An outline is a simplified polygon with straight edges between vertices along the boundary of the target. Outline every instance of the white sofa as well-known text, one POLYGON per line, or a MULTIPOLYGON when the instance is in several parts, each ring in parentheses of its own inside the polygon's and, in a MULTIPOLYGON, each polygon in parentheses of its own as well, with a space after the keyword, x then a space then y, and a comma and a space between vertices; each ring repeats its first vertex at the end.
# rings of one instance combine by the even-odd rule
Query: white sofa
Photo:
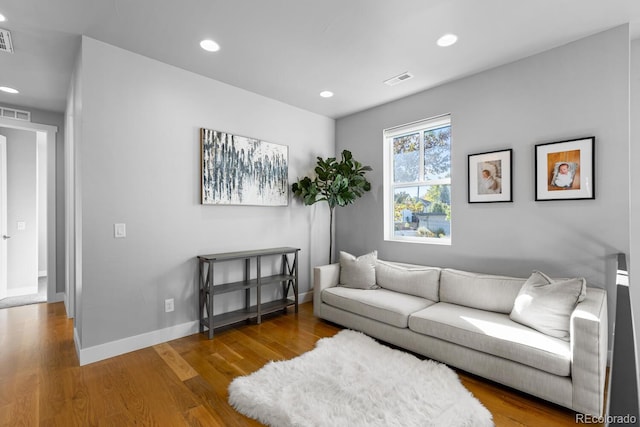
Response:
POLYGON ((607 303, 605 290, 590 287, 570 315, 570 334, 566 339, 553 337, 512 320, 510 315, 517 297, 527 279, 499 276, 381 261, 375 263, 378 289, 356 289, 340 285, 340 264, 331 264, 314 268, 314 314, 318 317, 367 334, 381 340, 571 409, 577 412, 601 416, 603 412, 607 353, 607 303))

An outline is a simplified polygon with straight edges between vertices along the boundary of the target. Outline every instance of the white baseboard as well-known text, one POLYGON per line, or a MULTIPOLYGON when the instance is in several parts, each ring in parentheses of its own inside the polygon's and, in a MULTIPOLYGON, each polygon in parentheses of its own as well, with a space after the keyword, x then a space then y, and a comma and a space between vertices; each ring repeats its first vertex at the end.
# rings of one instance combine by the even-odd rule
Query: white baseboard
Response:
POLYGON ((198 321, 193 321, 178 325, 110 342, 82 349, 80 340, 76 330, 74 328, 74 338, 76 345, 76 349, 81 367, 82 366, 130 352, 194 334, 198 332, 198 321))
MULTIPOLYGON (((82 348, 80 339, 77 333, 77 329, 74 328, 74 339, 79 361, 81 366, 96 362, 130 352, 180 338, 198 333, 199 329, 199 321, 193 321, 178 325, 106 343, 86 348, 82 348)), ((299 294, 299 303, 304 303, 312 301, 313 297, 313 291, 299 294)), ((64 300, 65 293, 59 293, 61 300, 64 300)))
POLYGON ((65 300, 65 293, 63 292, 57 292, 54 297, 53 300, 47 302, 52 303, 61 302, 65 300))
POLYGON ((299 294, 299 303, 303 303, 310 302, 313 300, 313 291, 309 291, 309 292, 299 294))
POLYGON ((37 294, 38 292, 38 287, 37 285, 35 286, 23 286, 23 287, 7 289, 7 297, 13 297, 33 294, 37 294))

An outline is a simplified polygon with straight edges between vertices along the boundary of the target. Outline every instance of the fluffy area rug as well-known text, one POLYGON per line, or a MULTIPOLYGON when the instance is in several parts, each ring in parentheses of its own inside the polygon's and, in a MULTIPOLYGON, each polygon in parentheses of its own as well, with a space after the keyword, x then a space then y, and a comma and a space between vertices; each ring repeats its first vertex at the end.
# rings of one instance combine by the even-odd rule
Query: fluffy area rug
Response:
POLYGON ((229 387, 229 402, 240 413, 273 427, 298 426, 393 426, 476 427, 493 426, 492 415, 461 383, 456 373, 445 365, 431 360, 421 360, 410 354, 384 346, 362 333, 344 329, 333 337, 319 340, 315 349, 291 360, 270 362, 255 373, 234 379, 229 387))

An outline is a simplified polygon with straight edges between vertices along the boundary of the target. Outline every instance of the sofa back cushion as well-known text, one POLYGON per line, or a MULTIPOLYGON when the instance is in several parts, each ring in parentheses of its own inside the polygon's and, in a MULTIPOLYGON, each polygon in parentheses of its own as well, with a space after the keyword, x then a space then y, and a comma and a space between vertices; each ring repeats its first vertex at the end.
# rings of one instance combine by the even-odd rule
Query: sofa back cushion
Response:
POLYGON ((378 260, 376 266, 376 282, 380 287, 402 293, 422 297, 437 302, 439 301, 439 292, 440 268, 396 263, 378 260))
POLYGON ((440 291, 439 295, 441 301, 489 311, 508 314, 512 311, 516 297, 527 279, 521 278, 483 274, 450 269, 443 269, 440 276, 440 291))

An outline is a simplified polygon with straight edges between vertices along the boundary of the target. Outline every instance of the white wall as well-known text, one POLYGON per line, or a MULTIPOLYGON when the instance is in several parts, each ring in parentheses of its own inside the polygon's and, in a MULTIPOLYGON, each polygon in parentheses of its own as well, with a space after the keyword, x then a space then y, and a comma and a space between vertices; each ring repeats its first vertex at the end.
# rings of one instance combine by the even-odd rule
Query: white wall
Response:
MULTIPOLYGON (((197 255, 217 252, 293 245, 302 249, 300 263, 301 293, 310 290, 311 267, 322 263, 329 246, 326 228, 328 213, 321 208, 308 208, 293 200, 288 207, 204 206, 200 204, 199 130, 202 126, 289 146, 289 183, 312 170, 317 156, 333 155, 335 148, 333 120, 179 69, 85 37, 82 42, 81 58, 76 68, 82 93, 75 107, 81 111, 81 122, 74 138, 78 144, 82 240, 82 292, 77 296, 76 330, 80 351, 119 340, 195 321, 197 317, 197 255), (126 239, 113 239, 113 223, 127 223, 126 239), (164 313, 164 298, 175 298, 175 313, 164 313)), ((228 310, 240 304, 241 295, 216 305, 216 310, 228 310)), ((211 56, 212 66, 224 57, 211 56)), ((230 269, 224 275, 231 278, 235 273, 230 269)))
MULTIPOLYGON (((350 148, 357 159, 372 166, 372 193, 347 209, 337 210, 337 248, 359 254, 374 249, 378 249, 380 258, 526 277, 536 268, 554 276, 584 276, 592 286, 613 288, 616 252, 629 252, 629 168, 628 164, 629 114, 629 39, 627 26, 622 26, 567 45, 338 120, 336 126, 337 151, 350 148), (438 115, 445 113, 452 114, 452 246, 387 242, 383 240, 382 129, 438 115), (534 202, 534 144, 585 137, 596 136, 596 200, 534 202), (467 204, 467 155, 507 148, 514 149, 514 203, 467 204)), ((614 293, 609 302, 611 309, 615 300, 614 293)))
POLYGON ((16 296, 38 292, 38 223, 37 200, 37 154, 36 133, 22 130, 0 128, 0 132, 7 138, 7 198, 8 206, 7 223, 8 234, 12 237, 8 242, 7 274, 8 278, 7 296, 16 296), (18 222, 23 222, 25 226, 21 231, 18 226, 18 222))

